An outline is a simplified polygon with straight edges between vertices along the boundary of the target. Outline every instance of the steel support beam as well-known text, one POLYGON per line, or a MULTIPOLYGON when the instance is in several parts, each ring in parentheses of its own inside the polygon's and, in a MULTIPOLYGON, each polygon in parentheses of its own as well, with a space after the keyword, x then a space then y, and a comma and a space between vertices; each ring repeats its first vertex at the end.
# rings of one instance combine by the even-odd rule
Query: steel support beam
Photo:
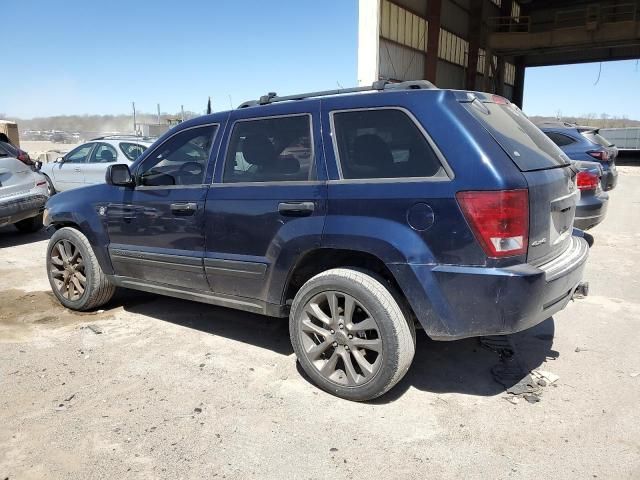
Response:
POLYGON ((442 0, 427 0, 427 7, 428 34, 427 41, 427 54, 425 59, 424 76, 425 79, 435 84, 436 80, 438 58, 439 46, 439 37, 441 21, 442 0))

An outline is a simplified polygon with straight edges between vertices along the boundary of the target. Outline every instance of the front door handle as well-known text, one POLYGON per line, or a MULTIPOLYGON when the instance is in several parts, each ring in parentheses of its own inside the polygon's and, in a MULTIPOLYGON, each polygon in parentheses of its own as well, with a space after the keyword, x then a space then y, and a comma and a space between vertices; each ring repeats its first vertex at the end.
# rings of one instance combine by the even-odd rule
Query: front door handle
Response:
POLYGON ((316 205, 312 202, 280 202, 278 205, 278 210, 281 215, 290 216, 299 216, 297 217, 307 216, 311 215, 314 211, 316 205))
POLYGON ((74 170, 75 172, 79 172, 81 171, 80 167, 75 167, 74 170))
POLYGON ((171 212, 175 215, 185 216, 192 215, 197 211, 197 203, 174 203, 170 205, 171 212))

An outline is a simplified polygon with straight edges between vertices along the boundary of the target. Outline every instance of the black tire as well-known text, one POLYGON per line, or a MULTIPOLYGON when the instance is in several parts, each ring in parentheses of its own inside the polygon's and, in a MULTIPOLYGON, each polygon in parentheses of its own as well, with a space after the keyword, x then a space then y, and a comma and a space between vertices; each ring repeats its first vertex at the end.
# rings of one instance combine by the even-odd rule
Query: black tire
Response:
POLYGON ((51 197, 57 193, 57 192, 51 180, 48 176, 43 174, 47 182, 47 189, 49 197, 51 197))
POLYGON ((17 229, 23 233, 33 233, 39 231, 43 226, 43 217, 41 213, 40 215, 22 220, 14 224, 17 229))
POLYGON ((337 268, 320 273, 305 283, 295 296, 291 309, 289 321, 291 342, 301 366, 314 383, 324 390, 342 398, 355 401, 367 401, 382 395, 392 388, 408 371, 415 353, 415 327, 412 319, 405 316, 401 307, 387 287, 371 273, 347 268, 337 268), (361 347, 367 341, 379 351, 369 351, 367 347, 361 347), (363 356, 373 358, 373 362, 362 363, 363 356), (335 329, 334 309, 336 313, 339 330, 335 329), (363 320, 370 328, 375 324, 376 329, 361 327, 363 320), (317 315, 318 307, 323 311, 317 315), (324 352, 318 357, 317 351, 324 352), (346 301, 352 302, 348 308, 346 301), (360 320, 354 321, 359 314, 360 320))
POLYGON ((54 233, 49 241, 46 260, 48 277, 53 292, 57 299, 66 307, 73 310, 84 311, 95 309, 107 303, 114 295, 116 288, 105 275, 101 268, 86 236, 76 229, 68 227, 64 227, 54 233), (84 280, 84 289, 82 293, 74 286, 75 295, 70 294, 69 289, 64 287, 68 274, 71 270, 80 272, 84 280), (62 245, 62 249, 68 249, 75 253, 69 252, 68 257, 72 258, 77 252, 77 258, 80 258, 82 265, 69 270, 70 261, 62 262, 57 255, 61 252, 58 245, 62 245))

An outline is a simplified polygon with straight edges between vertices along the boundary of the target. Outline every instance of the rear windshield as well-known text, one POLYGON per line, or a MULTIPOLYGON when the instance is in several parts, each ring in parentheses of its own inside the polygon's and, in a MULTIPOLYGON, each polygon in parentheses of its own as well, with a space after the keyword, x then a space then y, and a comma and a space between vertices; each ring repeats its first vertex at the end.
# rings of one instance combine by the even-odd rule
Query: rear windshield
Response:
POLYGON ((600 135, 597 131, 585 131, 580 133, 586 138, 592 142, 605 147, 610 147, 614 145, 604 137, 600 135))
POLYGON ((551 168, 568 165, 570 160, 563 152, 516 107, 512 104, 482 103, 478 100, 464 104, 472 113, 487 129, 501 146, 508 154, 521 171, 527 171, 551 168))

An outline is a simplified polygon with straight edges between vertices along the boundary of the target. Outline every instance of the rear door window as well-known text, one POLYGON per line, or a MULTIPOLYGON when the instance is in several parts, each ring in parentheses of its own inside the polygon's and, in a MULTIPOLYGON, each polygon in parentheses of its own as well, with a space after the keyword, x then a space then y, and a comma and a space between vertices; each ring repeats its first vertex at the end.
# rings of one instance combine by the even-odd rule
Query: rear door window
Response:
POLYGON ((575 140, 568 136, 561 134, 553 132, 544 132, 554 143, 560 147, 569 145, 570 144, 575 143, 575 140))
POLYGON ((104 143, 99 143, 93 151, 88 163, 108 163, 115 162, 117 158, 117 153, 114 147, 108 144, 104 143))
POLYGON ((409 116, 403 110, 386 108, 380 109, 333 112, 333 126, 336 146, 342 178, 347 179, 429 177, 448 177, 438 157, 424 135, 409 116))
POLYGON ((521 171, 528 171, 545 169, 569 165, 569 158, 543 132, 530 121, 522 111, 512 104, 499 104, 476 100, 463 104, 488 131, 506 152, 521 171))
POLYGON ((308 114, 239 121, 234 125, 226 156, 223 183, 299 181, 314 180, 316 176, 312 146, 311 125, 311 118, 308 114))

